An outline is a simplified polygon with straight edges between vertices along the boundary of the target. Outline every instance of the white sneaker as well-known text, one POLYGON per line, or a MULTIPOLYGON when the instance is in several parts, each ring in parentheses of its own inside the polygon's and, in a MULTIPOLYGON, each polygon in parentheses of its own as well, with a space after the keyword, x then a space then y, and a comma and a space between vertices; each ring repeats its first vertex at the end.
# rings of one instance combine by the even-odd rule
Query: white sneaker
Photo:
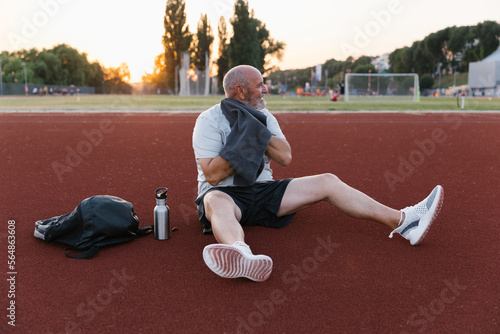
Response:
POLYGON ((215 244, 207 245, 203 251, 203 257, 206 264, 213 272, 222 277, 227 278, 233 278, 244 277, 259 282, 267 280, 271 274, 273 263, 271 258, 265 255, 254 255, 246 244, 242 242, 237 242, 233 245, 219 244, 215 244))
POLYGON ((405 220, 400 226, 392 231, 389 236, 391 239, 394 233, 398 233, 409 241, 411 245, 417 245, 422 241, 439 212, 443 203, 444 193, 442 186, 438 185, 433 190, 429 196, 415 206, 411 206, 401 210, 401 211, 405 213, 405 220))

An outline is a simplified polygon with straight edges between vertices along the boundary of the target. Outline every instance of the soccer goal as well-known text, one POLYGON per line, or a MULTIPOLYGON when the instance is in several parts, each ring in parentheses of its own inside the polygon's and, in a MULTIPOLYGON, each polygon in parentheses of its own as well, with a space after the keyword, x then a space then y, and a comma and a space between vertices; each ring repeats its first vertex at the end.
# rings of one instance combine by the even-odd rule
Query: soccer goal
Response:
POLYGON ((398 102, 419 102, 419 79, 418 74, 412 73, 379 73, 375 74, 367 73, 347 73, 345 76, 345 101, 353 101, 360 102, 364 101, 375 102, 387 102, 391 101, 398 102))

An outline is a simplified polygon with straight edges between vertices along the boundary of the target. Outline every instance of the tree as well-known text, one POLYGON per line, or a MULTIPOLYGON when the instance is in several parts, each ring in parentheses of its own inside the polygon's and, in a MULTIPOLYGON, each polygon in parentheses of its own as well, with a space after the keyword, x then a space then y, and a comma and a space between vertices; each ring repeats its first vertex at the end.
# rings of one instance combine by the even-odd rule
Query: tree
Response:
POLYGON ((2 79, 6 83, 24 83, 24 70, 23 61, 26 65, 27 82, 31 84, 44 85, 67 85, 88 86, 93 87, 98 91, 102 91, 103 75, 104 75, 100 65, 97 61, 91 64, 88 62, 87 55, 65 44, 61 44, 49 49, 43 49, 41 52, 36 49, 24 50, 15 51, 11 53, 5 51, 1 53, 2 63, 2 67, 4 67, 4 75, 2 79))
POLYGON ((61 65, 61 74, 59 78, 60 84, 65 85, 69 85, 84 86, 86 81, 85 72, 85 65, 89 64, 85 53, 81 54, 75 49, 70 47, 65 44, 61 44, 53 48, 50 52, 54 54, 60 59, 61 65))
POLYGON ((278 41, 270 37, 270 34, 265 25, 257 19, 258 25, 258 37, 260 48, 260 53, 259 64, 264 70, 264 72, 268 72, 269 68, 267 68, 268 62, 268 57, 274 57, 279 60, 282 60, 284 50, 286 45, 284 42, 278 41))
POLYGON ((231 66, 236 66, 244 64, 251 65, 261 70, 262 70, 259 65, 259 45, 256 22, 252 15, 250 15, 248 8, 248 3, 242 0, 237 0, 234 9, 234 17, 230 21, 233 28, 233 35, 230 40, 228 51, 231 66))
POLYGON ((104 71, 102 67, 98 61, 94 61, 90 66, 89 72, 91 73, 91 74, 88 79, 87 84, 90 86, 95 88, 95 92, 98 93, 104 94, 106 90, 103 90, 104 75, 104 71))
POLYGON ((434 69, 433 70, 432 62, 425 50, 425 46, 423 42, 417 41, 411 47, 413 56, 411 60, 412 64, 412 71, 419 74, 428 73, 432 73, 434 69))
POLYGON ((389 59, 390 67, 389 71, 393 73, 408 73, 409 71, 409 61, 410 57, 407 56, 409 52, 410 48, 408 47, 402 47, 404 48, 397 49, 392 52, 389 56, 389 59))
POLYGON ((2 65, 4 73, 3 78, 4 83, 24 83, 24 75, 22 61, 20 58, 10 55, 6 60, 2 59, 2 65))
POLYGON ((449 41, 449 28, 447 28, 434 33, 429 35, 424 39, 425 49, 431 60, 433 64, 433 68, 437 67, 438 63, 442 63, 443 65, 447 64, 446 54, 448 49, 447 44, 448 39, 449 41))
POLYGON ((60 76, 62 72, 62 67, 60 59, 53 53, 46 50, 42 50, 39 54, 32 66, 35 78, 29 82, 31 83, 42 84, 57 84, 60 80, 60 76))
POLYGON ((208 22, 208 18, 206 14, 201 16, 198 23, 197 38, 197 44, 195 48, 194 64, 196 68, 200 71, 204 71, 208 64, 205 63, 206 59, 206 54, 208 51, 208 56, 211 57, 211 45, 214 39, 211 28, 208 22))
POLYGON ((486 57, 497 49, 499 45, 500 29, 500 25, 493 21, 485 21, 482 23, 480 23, 473 28, 473 35, 479 40, 479 44, 477 46, 479 50, 479 61, 486 57))
POLYGON ((130 94, 132 91, 132 86, 125 81, 130 81, 130 72, 127 63, 122 63, 119 67, 113 68, 104 68, 104 78, 106 90, 106 93, 111 94, 130 94))
POLYGON ((361 64, 363 65, 358 65, 354 68, 352 72, 354 73, 377 73, 376 69, 375 68, 372 64, 361 64), (371 69, 371 72, 370 71, 371 69))
POLYGON ((226 22, 225 18, 222 15, 219 20, 218 27, 218 39, 219 43, 218 48, 218 57, 217 64, 218 68, 217 73, 219 91, 223 91, 223 79, 225 75, 230 69, 230 65, 228 55, 228 45, 227 41, 228 37, 226 22))
POLYGON ((254 17, 254 12, 249 12, 248 2, 243 0, 237 0, 235 4, 234 15, 230 22, 233 28, 233 35, 230 41, 228 52, 231 66, 235 66, 245 64, 254 66, 262 72, 266 72, 266 60, 267 56, 274 56, 280 59, 285 46, 284 42, 277 41, 270 37, 270 33, 262 22, 254 17))
POLYGON ((432 88, 434 84, 434 80, 430 75, 426 74, 420 78, 419 86, 421 91, 423 91, 427 89, 431 89, 432 88))
POLYGON ((327 85, 330 87, 338 87, 344 80, 344 76, 346 68, 346 62, 333 59, 331 59, 326 61, 323 65, 323 69, 329 73, 330 78, 327 79, 327 85))
POLYGON ((175 91, 177 87, 175 87, 176 68, 180 65, 182 53, 189 50, 193 37, 189 31, 189 27, 186 23, 185 4, 185 0, 168 0, 166 6, 164 21, 165 33, 163 37, 163 41, 165 57, 165 65, 166 69, 165 82, 166 88, 171 91, 175 91))
POLYGON ((450 28, 450 32, 449 36, 448 45, 449 50, 455 53, 462 52, 465 47, 467 41, 471 40, 470 27, 466 26, 458 27, 455 26, 450 28))
POLYGON ((163 53, 155 57, 153 71, 151 74, 147 73, 141 78, 144 84, 143 90, 148 91, 152 91, 157 92, 160 88, 160 90, 165 87, 166 75, 166 67, 165 54, 163 53))

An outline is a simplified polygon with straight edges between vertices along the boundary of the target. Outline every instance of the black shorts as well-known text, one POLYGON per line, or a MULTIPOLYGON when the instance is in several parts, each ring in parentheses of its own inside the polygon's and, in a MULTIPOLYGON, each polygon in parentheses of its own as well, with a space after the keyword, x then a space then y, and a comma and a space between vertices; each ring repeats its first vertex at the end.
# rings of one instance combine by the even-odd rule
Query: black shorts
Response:
POLYGON ((285 179, 253 184, 255 185, 248 187, 240 187, 232 186, 211 188, 195 201, 198 206, 198 214, 200 222, 203 224, 203 230, 205 234, 211 233, 211 224, 205 216, 205 211, 203 199, 208 192, 216 190, 223 192, 229 195, 240 209, 242 214, 240 224, 243 226, 250 226, 259 225, 268 227, 281 228, 289 224, 296 213, 280 217, 276 217, 279 210, 283 196, 288 185, 292 179, 285 179))

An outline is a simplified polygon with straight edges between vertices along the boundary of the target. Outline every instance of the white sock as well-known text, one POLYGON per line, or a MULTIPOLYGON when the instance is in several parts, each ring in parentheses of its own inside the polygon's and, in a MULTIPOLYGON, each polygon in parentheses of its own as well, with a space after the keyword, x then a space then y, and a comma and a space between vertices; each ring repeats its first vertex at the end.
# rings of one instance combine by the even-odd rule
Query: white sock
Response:
POLYGON ((249 246, 249 245, 242 241, 237 241, 232 245, 234 246, 238 246, 247 248, 251 253, 251 250, 249 246))
POLYGON ((404 221, 403 216, 404 214, 402 210, 400 210, 401 214, 401 217, 399 222, 398 225, 399 227, 404 221))

